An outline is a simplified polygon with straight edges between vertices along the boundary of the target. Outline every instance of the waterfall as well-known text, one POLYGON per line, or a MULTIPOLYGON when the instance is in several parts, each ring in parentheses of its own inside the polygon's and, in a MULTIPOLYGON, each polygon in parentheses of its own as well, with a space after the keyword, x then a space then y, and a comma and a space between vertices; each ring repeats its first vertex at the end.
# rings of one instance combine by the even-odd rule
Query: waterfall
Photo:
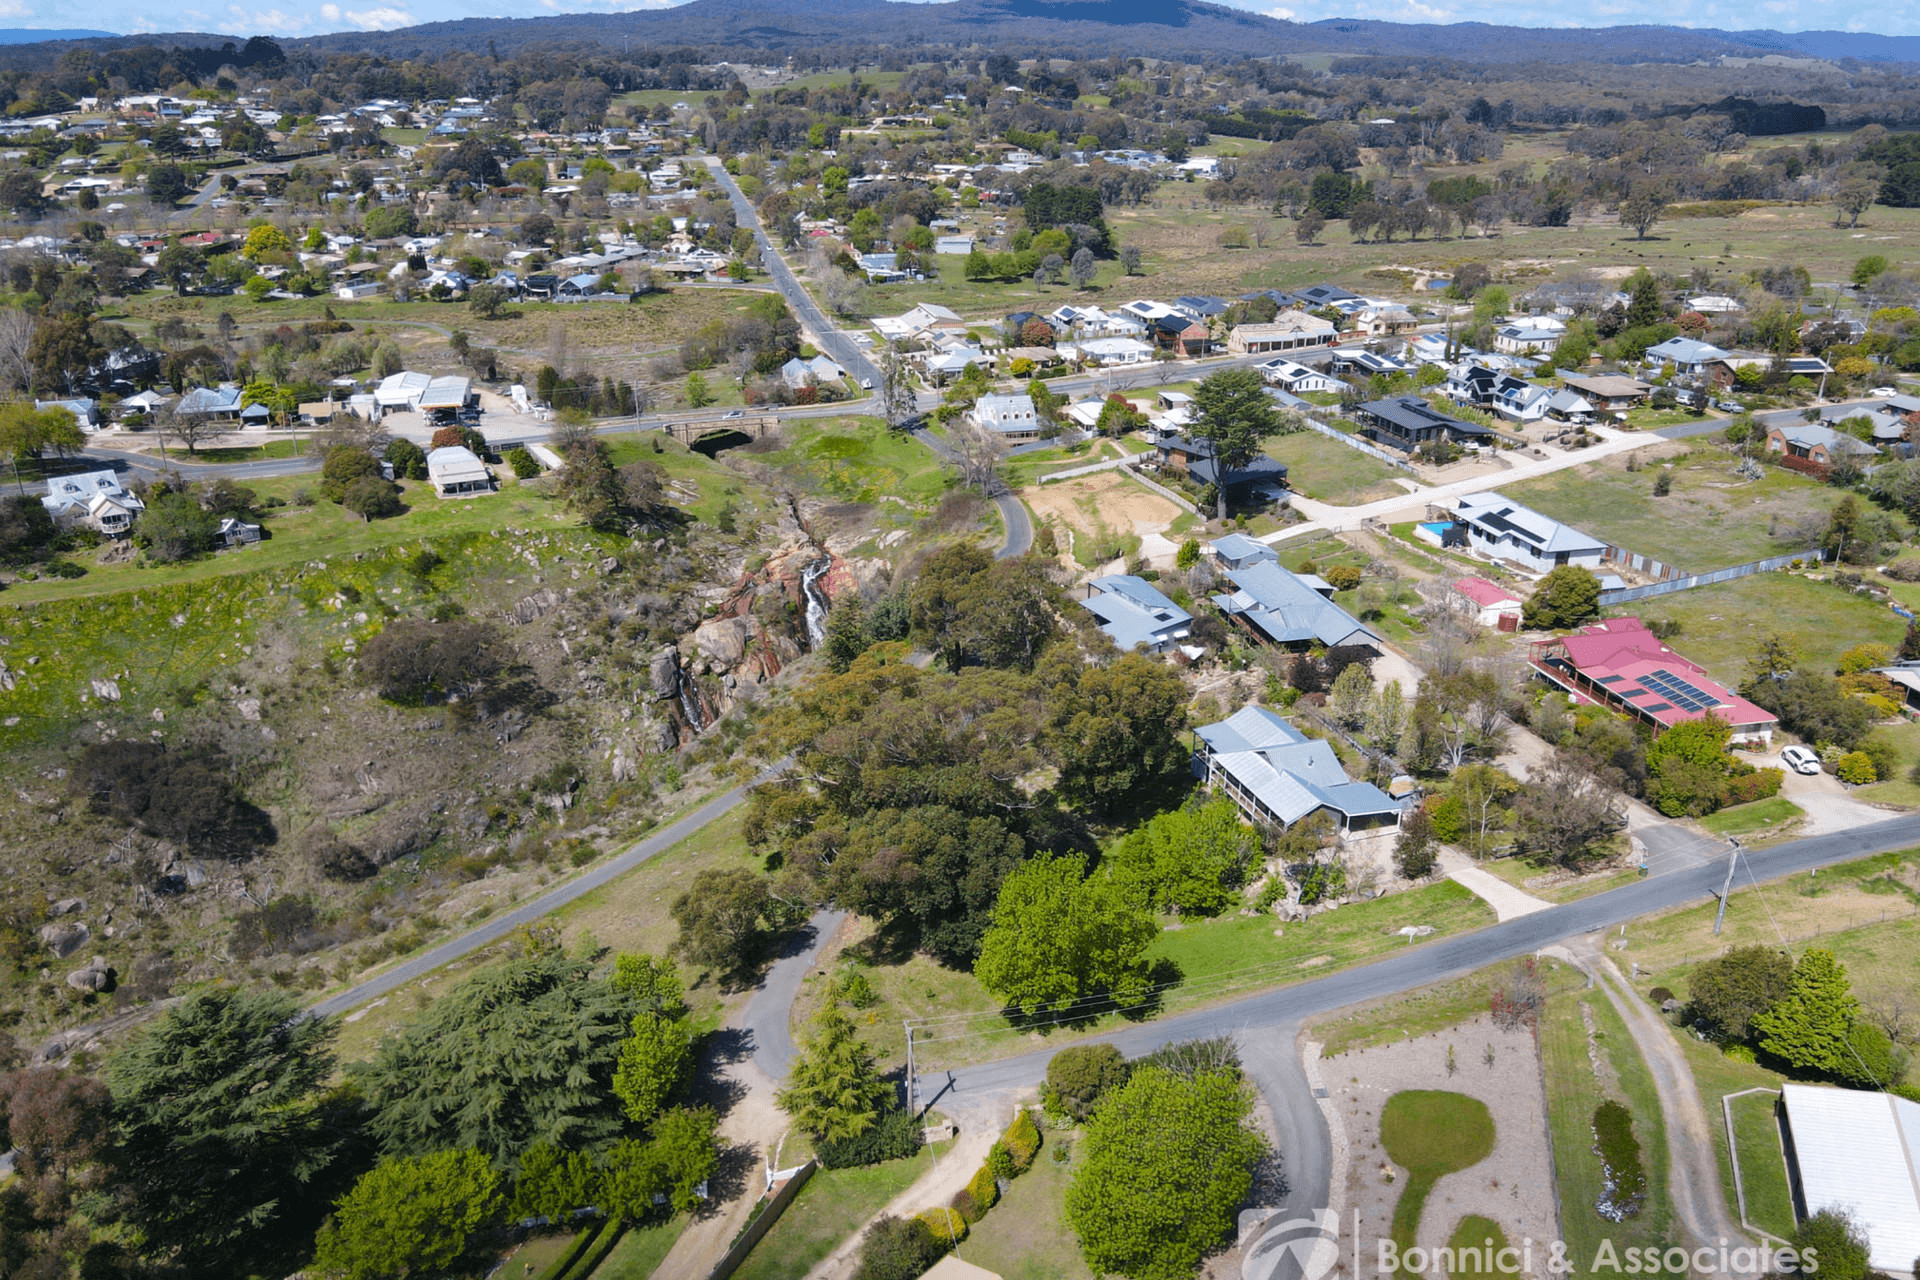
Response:
POLYGON ((678 677, 679 683, 678 690, 680 706, 690 728, 696 733, 703 731, 706 725, 702 700, 693 684, 692 677, 681 671, 678 677))
POLYGON ((825 638, 825 616, 830 606, 827 597, 818 585, 819 580, 831 569, 831 557, 824 557, 809 564, 802 574, 802 588, 806 606, 805 619, 810 649, 817 651, 823 646, 825 638))

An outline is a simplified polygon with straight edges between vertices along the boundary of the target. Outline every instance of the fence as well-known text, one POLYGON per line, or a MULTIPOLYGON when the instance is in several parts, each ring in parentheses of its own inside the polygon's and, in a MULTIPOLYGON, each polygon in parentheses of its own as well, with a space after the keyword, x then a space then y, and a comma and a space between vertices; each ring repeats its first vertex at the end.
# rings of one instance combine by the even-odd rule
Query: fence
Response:
POLYGON ((1769 558, 1707 573, 1673 578, 1643 586, 1601 591, 1597 602, 1602 606, 1610 606, 1648 599, 1694 588, 1733 580, 1786 567, 1796 562, 1820 562, 1824 555, 1818 548, 1769 558))
MULTIPOLYGON (((1875 912, 1849 913, 1843 921, 1837 919, 1823 926, 1795 933, 1779 932, 1781 946, 1809 942, 1819 938, 1873 925, 1920 916, 1920 903, 1910 903, 1906 909, 1891 908, 1875 912)), ((1720 957, 1725 951, 1721 949, 1697 954, 1691 953, 1662 961, 1658 970, 1650 967, 1643 972, 1636 970, 1637 976, 1644 977, 1656 972, 1690 967, 1720 957)), ((1735 891, 1736 898, 1741 891, 1737 885, 1735 891)))
POLYGON ((1336 440, 1353 449, 1411 474, 1419 474, 1411 464, 1350 434, 1342 432, 1314 418, 1301 414, 1299 419, 1310 429, 1336 440))
POLYGON ((1037 477, 1036 482, 1040 485, 1126 467, 1136 459, 1131 456, 1126 458, 1111 459, 1044 474, 1037 477))
POLYGON ((816 1161, 809 1159, 774 1195, 766 1207, 756 1215, 709 1274, 709 1280, 727 1280, 768 1232, 811 1177, 817 1166, 816 1161))
POLYGON ((1197 515, 1202 515, 1194 504, 1174 491, 1142 475, 1138 468, 1129 466, 1124 469, 1126 474, 1150 490, 1168 499, 1187 512, 1197 515))

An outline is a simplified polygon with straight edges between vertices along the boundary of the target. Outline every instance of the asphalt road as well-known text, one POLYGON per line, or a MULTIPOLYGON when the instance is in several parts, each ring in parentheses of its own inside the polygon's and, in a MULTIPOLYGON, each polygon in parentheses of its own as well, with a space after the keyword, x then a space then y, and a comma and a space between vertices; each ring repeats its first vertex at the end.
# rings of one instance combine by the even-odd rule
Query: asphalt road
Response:
POLYGON ((307 1008, 311 1017, 337 1016, 378 998, 496 941, 618 878, 731 811, 745 798, 750 787, 777 775, 789 763, 783 760, 768 768, 752 781, 712 798, 600 866, 490 919, 473 929, 403 961, 373 977, 323 999, 307 1008))
MULTIPOLYGON (((1562 939, 1609 929, 1646 914, 1692 903, 1704 906, 1714 901, 1726 871, 1718 858, 1472 932, 1409 946, 1389 958, 1317 979, 1263 992, 1211 1008, 1139 1024, 1101 1037, 1132 1058, 1177 1041, 1225 1035, 1239 1038, 1250 1074, 1271 1105, 1282 1140, 1289 1184, 1282 1217, 1298 1217, 1326 1205, 1331 1154, 1326 1126, 1297 1063, 1293 1036, 1302 1019, 1456 977, 1495 962, 1534 953, 1562 939)), ((1909 816, 1829 835, 1812 837, 1742 854, 1747 863, 1734 892, 1755 892, 1745 873, 1761 881, 1920 843, 1920 816, 1909 816)), ((1054 1047, 992 1062, 917 1074, 915 1095, 920 1104, 952 1113, 982 1110, 1041 1082, 1054 1047)), ((937 1053, 938 1039, 918 1038, 927 1047, 937 1053)))
POLYGON ((794 936, 769 970, 740 1015, 739 1025, 751 1035, 752 1061, 774 1081, 784 1080, 797 1050, 790 1029, 791 1010, 805 978, 817 962, 820 952, 849 915, 846 911, 824 909, 813 914, 804 930, 794 936))

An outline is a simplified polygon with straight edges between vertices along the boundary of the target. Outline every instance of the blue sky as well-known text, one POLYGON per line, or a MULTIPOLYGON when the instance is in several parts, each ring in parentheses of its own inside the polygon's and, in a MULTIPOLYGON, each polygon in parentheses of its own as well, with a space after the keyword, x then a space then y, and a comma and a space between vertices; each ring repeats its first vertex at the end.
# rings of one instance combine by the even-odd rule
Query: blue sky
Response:
MULTIPOLYGON (((1762 27, 1780 30, 1875 30, 1888 35, 1920 35, 1920 7, 1897 6, 1868 12, 1836 0, 1704 0, 1678 14, 1671 0, 1336 0, 1224 0, 1237 7, 1303 22, 1342 17, 1409 22, 1478 22, 1559 27, 1660 23, 1736 30, 1762 27)), ((93 27, 117 31, 200 30, 236 35, 304 36, 343 30, 385 30, 422 23, 476 16, 533 17, 565 12, 612 12, 669 7, 675 0, 320 0, 266 0, 250 5, 201 0, 163 9, 129 0, 103 0, 79 10, 44 0, 0 0, 0 26, 51 28, 93 27)))

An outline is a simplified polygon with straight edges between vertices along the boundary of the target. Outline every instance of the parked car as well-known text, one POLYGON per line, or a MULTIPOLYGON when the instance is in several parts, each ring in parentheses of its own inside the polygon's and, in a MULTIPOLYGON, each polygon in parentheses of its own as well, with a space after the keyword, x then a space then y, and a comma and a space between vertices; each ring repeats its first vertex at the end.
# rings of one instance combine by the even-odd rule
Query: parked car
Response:
POLYGON ((1890 386, 1878 386, 1870 390, 1869 394, 1878 397, 1890 397, 1899 394, 1897 388, 1890 386))
POLYGON ((1820 759, 1811 749, 1800 745, 1791 745, 1781 749, 1781 762, 1798 773, 1805 775, 1819 774, 1822 770, 1820 759))
POLYGON ((1738 413, 1745 412, 1744 406, 1735 401, 1724 399, 1714 401, 1714 407, 1725 412, 1738 413))

